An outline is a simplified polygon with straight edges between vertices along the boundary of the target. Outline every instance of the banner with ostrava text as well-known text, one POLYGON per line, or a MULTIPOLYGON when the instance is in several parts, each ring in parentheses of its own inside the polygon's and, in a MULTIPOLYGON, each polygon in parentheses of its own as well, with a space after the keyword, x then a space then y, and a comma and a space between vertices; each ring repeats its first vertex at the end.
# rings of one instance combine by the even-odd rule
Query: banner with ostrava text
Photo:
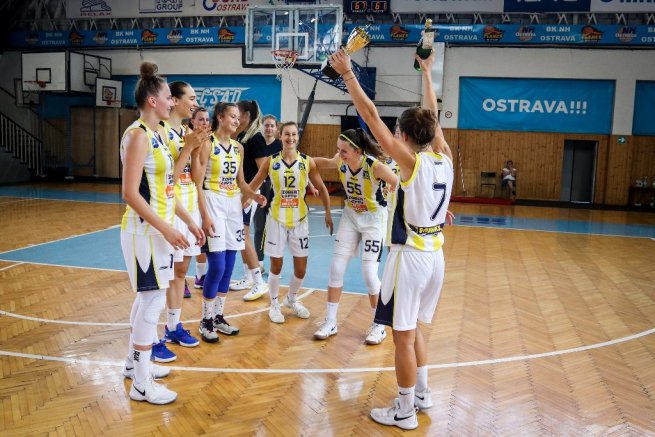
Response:
MULTIPOLYGON (((257 100, 263 114, 272 114, 279 118, 281 109, 281 82, 273 75, 167 75, 165 79, 169 82, 178 80, 187 82, 193 87, 197 97, 198 104, 208 110, 211 116, 215 104, 219 102, 227 102, 236 103, 241 100, 257 100)), ((112 78, 123 81, 123 94, 122 98, 123 106, 132 107, 136 106, 134 94, 137 78, 136 74, 132 76, 114 76, 112 78)))
POLYGON ((464 129, 575 133, 600 134, 609 134, 611 130, 615 85, 614 81, 602 80, 543 79, 460 77, 460 89, 458 127, 464 129))

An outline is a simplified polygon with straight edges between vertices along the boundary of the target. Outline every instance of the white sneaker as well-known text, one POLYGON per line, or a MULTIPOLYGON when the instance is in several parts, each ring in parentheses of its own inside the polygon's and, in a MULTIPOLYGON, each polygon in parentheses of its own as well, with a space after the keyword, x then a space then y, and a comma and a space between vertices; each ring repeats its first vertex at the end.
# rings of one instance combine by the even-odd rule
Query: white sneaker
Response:
POLYGON ((278 302, 274 303, 276 304, 272 304, 269 310, 269 317, 272 322, 280 324, 285 322, 285 318, 281 312, 280 306, 278 302))
POLYGON ((259 284, 255 284, 252 288, 243 298, 244 301, 252 301, 256 300, 260 298, 269 291, 267 283, 263 283, 259 284))
MULTIPOLYGON (((167 367, 158 365, 150 361, 150 376, 154 379, 160 379, 165 377, 170 374, 170 369, 167 367)), ((123 374, 125 378, 134 379, 135 370, 134 369, 134 363, 130 360, 126 360, 123 370, 123 374)))
POLYGON ((219 342, 219 338, 214 328, 213 321, 212 317, 209 319, 201 319, 199 327, 199 332, 203 341, 210 343, 214 343, 219 342))
POLYGON ((395 398, 393 407, 387 408, 376 408, 372 409, 370 415, 372 419, 378 423, 385 425, 396 426, 402 429, 410 430, 418 428, 418 422, 415 408, 409 413, 401 414, 398 400, 395 398))
POLYGON ((336 321, 325 319, 325 320, 314 334, 314 339, 324 340, 328 338, 329 336, 337 334, 338 330, 336 321))
POLYGON ((384 339, 386 338, 387 334, 384 325, 373 322, 368 331, 367 336, 365 340, 366 344, 372 345, 376 345, 381 344, 384 339))
POLYGON ((310 317, 310 313, 308 309, 299 301, 294 299, 293 301, 290 300, 288 295, 284 298, 283 304, 284 306, 291 309, 298 318, 306 319, 310 317))
POLYGON ((239 334, 240 330, 236 327, 231 325, 225 320, 223 315, 216 315, 213 320, 213 325, 215 330, 225 335, 229 335, 230 336, 239 334))
POLYGON ((420 410, 425 410, 430 408, 434 406, 432 399, 432 395, 429 386, 424 392, 418 393, 420 392, 415 392, 414 405, 420 410))
POLYGON ((129 394, 131 399, 137 401, 146 401, 152 404, 162 405, 171 403, 175 401, 177 397, 177 393, 170 390, 164 385, 154 382, 152 378, 148 378, 145 382, 140 385, 133 381, 129 394))
POLYGON ((240 280, 233 283, 230 283, 230 290, 237 291, 239 291, 247 289, 252 287, 253 285, 253 281, 251 280, 246 280, 245 278, 240 280))
MULTIPOLYGON (((433 403, 431 393, 431 389, 430 391, 429 387, 423 392, 415 392, 414 402, 414 406, 420 410, 425 410, 433 407, 433 403)), ((396 398, 396 402, 399 400, 396 398)))

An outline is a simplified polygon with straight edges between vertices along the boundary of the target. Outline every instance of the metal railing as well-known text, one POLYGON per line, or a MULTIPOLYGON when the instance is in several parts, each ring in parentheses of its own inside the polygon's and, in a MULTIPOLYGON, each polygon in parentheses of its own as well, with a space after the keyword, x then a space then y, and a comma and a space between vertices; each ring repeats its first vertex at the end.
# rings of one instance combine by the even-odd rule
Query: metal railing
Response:
POLYGON ((41 141, 4 114, 0 113, 0 146, 3 146, 7 152, 12 153, 13 157, 20 160, 21 163, 26 164, 31 171, 37 176, 44 176, 43 167, 43 149, 41 141))

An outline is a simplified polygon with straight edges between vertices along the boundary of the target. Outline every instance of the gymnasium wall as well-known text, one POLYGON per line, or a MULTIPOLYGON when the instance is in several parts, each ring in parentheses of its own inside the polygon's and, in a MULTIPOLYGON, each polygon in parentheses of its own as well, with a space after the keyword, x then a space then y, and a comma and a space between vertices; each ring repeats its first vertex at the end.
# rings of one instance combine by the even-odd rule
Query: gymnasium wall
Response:
MULTIPOLYGON (((459 145, 466 195, 479 195, 479 177, 481 171, 499 171, 503 162, 509 158, 513 159, 520 172, 518 198, 559 200, 564 139, 585 139, 599 142, 596 178, 595 203, 627 204, 628 188, 633 180, 655 172, 655 137, 631 137, 635 80, 655 80, 655 50, 616 50, 467 47, 446 48, 443 90, 443 113, 451 111, 451 118, 442 117, 441 121, 455 154, 459 145), (616 81, 611 135, 591 135, 527 132, 457 130, 459 108, 459 77, 473 77, 603 79, 616 81), (625 143, 619 145, 618 136, 626 137, 625 143)), ((248 69, 241 66, 241 48, 157 49, 144 50, 128 49, 92 51, 97 55, 112 58, 115 75, 136 75, 141 60, 157 61, 161 74, 227 74, 231 75, 274 74, 273 69, 248 69)), ((361 65, 377 67, 376 103, 382 116, 397 116, 407 107, 417 104, 420 99, 420 76, 412 67, 413 47, 371 47, 369 51, 356 53, 353 58, 361 65)), ((348 95, 319 81, 316 97, 303 142, 304 151, 314 155, 333 156, 341 115, 355 115, 348 95)), ((314 82, 312 77, 294 69, 291 82, 284 80, 281 84, 282 97, 281 112, 283 120, 299 120, 314 82)), ((14 74, 20 62, 20 53, 6 52, 0 60, 0 68, 6 68, 14 74)), ((454 191, 458 194, 464 194, 459 181, 454 191)), ((326 175, 326 180, 337 180, 335 173, 326 175)), ((10 83, 4 72, 1 84, 10 83)))

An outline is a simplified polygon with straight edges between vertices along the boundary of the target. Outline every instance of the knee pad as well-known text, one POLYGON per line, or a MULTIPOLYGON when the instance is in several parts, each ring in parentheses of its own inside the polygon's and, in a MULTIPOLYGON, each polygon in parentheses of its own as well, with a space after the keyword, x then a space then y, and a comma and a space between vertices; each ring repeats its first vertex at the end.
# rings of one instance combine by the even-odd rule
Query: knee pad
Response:
POLYGON ((333 287, 343 287, 343 280, 345 273, 350 257, 346 255, 335 253, 332 259, 330 270, 328 286, 333 287))
POLYGON ((362 273, 369 295, 376 295, 380 293, 380 287, 381 283, 377 272, 379 263, 377 261, 367 260, 363 260, 362 263, 362 273))
POLYGON ((143 320, 147 323, 156 325, 159 320, 161 313, 165 306, 166 300, 166 290, 155 290, 157 291, 141 292, 141 305, 143 305, 143 320))

